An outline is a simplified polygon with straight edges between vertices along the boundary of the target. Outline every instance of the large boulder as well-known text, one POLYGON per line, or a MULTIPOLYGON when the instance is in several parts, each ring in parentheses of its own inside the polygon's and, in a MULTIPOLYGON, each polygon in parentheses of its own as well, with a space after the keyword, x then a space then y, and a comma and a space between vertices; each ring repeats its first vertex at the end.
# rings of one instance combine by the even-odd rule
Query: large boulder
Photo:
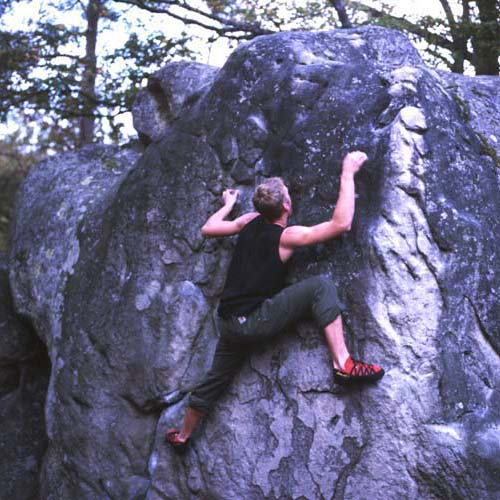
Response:
MULTIPOLYGON (((18 194, 12 230, 14 258, 9 272, 17 311, 30 318, 40 338, 46 344, 52 365, 51 376, 45 403, 46 431, 50 443, 44 464, 41 493, 43 498, 72 498, 72 494, 58 494, 51 481, 52 466, 64 475, 66 469, 76 474, 71 464, 77 460, 83 467, 94 453, 80 436, 96 433, 96 425, 100 412, 99 394, 106 394, 110 389, 98 381, 97 375, 102 371, 106 358, 101 346, 106 340, 107 332, 85 330, 83 323, 74 325, 80 333, 73 335, 65 326, 69 313, 65 295, 72 286, 72 275, 87 250, 81 245, 82 235, 91 231, 95 240, 92 252, 106 251, 99 240, 106 241, 114 214, 113 203, 120 185, 133 168, 140 154, 132 149, 109 146, 91 145, 79 150, 48 159, 30 172, 18 194), (61 387, 68 384, 67 388, 61 401, 61 387), (61 444, 62 433, 67 436, 61 444)), ((91 314, 92 306, 82 301, 77 307, 82 314, 91 314)), ((113 312, 109 310, 99 321, 107 322, 113 312)), ((104 294, 113 293, 116 300, 121 298, 111 290, 100 290, 104 294)), ((113 453, 110 446, 104 453, 113 453)), ((84 490, 83 498, 91 490, 84 490)), ((116 373, 112 378, 118 380, 116 373)))
POLYGON ((146 145, 160 140, 168 129, 169 124, 185 113, 189 111, 190 106, 204 94, 211 86, 218 72, 218 68, 194 62, 178 61, 167 65, 149 77, 146 88, 140 90, 135 99, 132 110, 134 126, 142 143, 146 145))
POLYGON ((2 422, 0 430, 0 483, 0 499, 32 500, 37 497, 39 489, 39 473, 43 457, 47 447, 47 438, 45 430, 44 405, 50 370, 50 365, 44 344, 39 340, 30 324, 15 313, 10 292, 6 255, 0 252, 0 421, 2 422))
POLYGON ((446 90, 450 92, 458 103, 464 118, 473 129, 482 144, 484 152, 492 158, 500 169, 500 119, 499 115, 500 105, 500 88, 497 76, 481 76, 471 77, 459 74, 441 71, 440 74, 446 90))
POLYGON ((51 160, 31 172, 19 195, 11 255, 11 284, 18 311, 30 317, 50 351, 52 369, 46 411, 49 440, 42 480, 44 498, 246 499, 331 498, 484 499, 500 496, 500 458, 499 333, 500 250, 495 238, 500 229, 499 171, 492 149, 499 139, 498 116, 481 133, 481 116, 464 113, 464 94, 471 109, 481 109, 483 96, 456 90, 464 88, 425 66, 405 36, 379 27, 317 33, 294 32, 260 37, 238 46, 208 88, 194 82, 195 99, 183 94, 174 119, 167 118, 161 135, 135 164, 121 151, 87 150, 51 160), (204 241, 198 228, 219 207, 222 188, 234 185, 242 190, 239 212, 249 209, 252 189, 266 176, 283 175, 294 200, 295 222, 313 224, 329 218, 336 200, 342 156, 352 148, 366 151, 370 159, 357 176, 357 209, 352 231, 334 241, 298 252, 290 264, 291 282, 317 273, 332 273, 347 307, 345 329, 352 354, 383 364, 388 374, 375 386, 347 390, 333 385, 331 363, 320 331, 305 321, 260 352, 252 354, 215 409, 194 436, 192 446, 182 459, 164 444, 165 428, 180 422, 186 397, 158 413, 150 402, 179 388, 186 392, 210 364, 215 338, 211 316, 222 288, 234 238, 204 241))
POLYGON ((7 252, 8 246, 8 242, 9 226, 16 192, 23 178, 23 174, 13 168, 4 168, 0 165, 0 191, 1 195, 0 200, 0 252, 7 252))

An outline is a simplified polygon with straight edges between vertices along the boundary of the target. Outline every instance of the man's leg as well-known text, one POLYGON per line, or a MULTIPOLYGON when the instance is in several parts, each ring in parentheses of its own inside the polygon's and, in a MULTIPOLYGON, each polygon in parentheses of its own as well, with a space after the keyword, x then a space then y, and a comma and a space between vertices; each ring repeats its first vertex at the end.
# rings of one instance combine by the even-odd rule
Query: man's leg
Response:
MULTIPOLYGON (((338 298, 335 286, 330 278, 326 276, 313 276, 287 287, 271 298, 266 300, 257 311, 249 316, 245 326, 248 335, 258 340, 272 337, 298 321, 305 319, 313 319, 319 328, 325 330, 334 322, 345 308, 344 304, 338 298)), ((332 341, 340 335, 334 333, 338 328, 333 327, 335 331, 331 332, 332 341)), ((340 343, 336 340, 332 347, 340 343)), ((341 334, 342 343, 344 350, 343 336, 341 334)))
POLYGON ((338 298, 335 286, 332 280, 326 276, 314 276, 286 288, 270 299, 266 300, 256 313, 248 318, 248 327, 249 334, 259 337, 271 337, 291 324, 309 315, 324 332, 332 358, 335 376, 335 380, 339 382, 356 381, 369 381, 376 380, 382 377, 384 373, 381 367, 353 360, 350 355, 345 344, 341 315, 345 307, 338 298))
POLYGON ((378 365, 365 363, 357 360, 353 360, 349 353, 345 343, 342 320, 340 313, 335 320, 324 327, 324 331, 333 362, 335 381, 339 383, 356 382, 372 382, 378 380, 384 376, 384 370, 378 365))
POLYGON ((339 370, 344 368, 346 362, 350 355, 346 346, 345 342, 341 315, 339 314, 336 319, 325 327, 324 331, 326 339, 335 369, 339 370))
POLYGON ((175 446, 186 442, 192 434, 203 416, 211 411, 215 402, 229 385, 242 363, 246 356, 247 349, 232 341, 226 337, 231 333, 223 332, 217 344, 213 359, 211 368, 200 382, 193 389, 188 401, 188 406, 183 420, 183 424, 181 430, 171 429, 167 432, 166 439, 175 446))
POLYGON ((189 439, 191 435, 194 431, 204 414, 198 410, 195 409, 188 406, 184 418, 181 430, 177 434, 176 442, 185 443, 189 439))

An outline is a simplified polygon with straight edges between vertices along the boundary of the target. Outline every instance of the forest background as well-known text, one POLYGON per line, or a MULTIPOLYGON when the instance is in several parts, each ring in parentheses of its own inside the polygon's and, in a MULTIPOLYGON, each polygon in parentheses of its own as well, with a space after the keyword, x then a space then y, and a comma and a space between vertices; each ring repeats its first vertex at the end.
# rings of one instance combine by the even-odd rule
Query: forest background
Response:
POLYGON ((238 43, 265 34, 286 30, 322 30, 357 27, 369 24, 394 28, 405 32, 412 40, 426 62, 434 67, 468 75, 498 75, 500 50, 500 0, 426 0, 415 5, 413 1, 344 0, 159 0, 0 0, 0 251, 8 250, 7 235, 16 189, 31 167, 48 156, 95 142, 124 144, 135 139, 130 112, 135 94, 147 81, 148 77, 168 62, 185 59, 221 66, 238 43))

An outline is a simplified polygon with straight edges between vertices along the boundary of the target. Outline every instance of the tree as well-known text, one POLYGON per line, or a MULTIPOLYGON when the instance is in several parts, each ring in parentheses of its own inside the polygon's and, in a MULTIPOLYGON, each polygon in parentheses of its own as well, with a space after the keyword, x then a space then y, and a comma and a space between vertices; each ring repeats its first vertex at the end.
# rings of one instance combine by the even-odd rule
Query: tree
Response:
POLYGON ((326 0, 309 1, 306 8, 298 6, 292 1, 285 2, 264 0, 253 2, 242 0, 205 0, 204 8, 187 0, 114 0, 114 2, 133 5, 150 12, 161 13, 182 21, 188 25, 196 25, 212 31, 215 35, 237 40, 249 39, 259 35, 272 33, 283 29, 333 27, 337 24, 336 16, 343 28, 350 28, 356 25, 376 24, 398 29, 409 34, 414 40, 426 42, 425 54, 435 62, 442 62, 453 71, 463 73, 466 60, 474 67, 476 74, 499 74, 499 42, 500 38, 499 11, 499 0, 433 0, 441 5, 443 16, 439 17, 424 16, 416 19, 405 16, 395 16, 383 2, 370 1, 326 0), (321 18, 324 22, 314 26, 313 20, 321 18), (455 13, 461 7, 461 16, 455 13), (337 16, 332 15, 332 7, 337 16))
MULTIPOLYGON (((472 59, 477 74, 484 74, 497 75, 499 71, 500 39, 500 2, 497 0, 476 0, 478 11, 479 22, 471 25, 471 38, 473 50, 472 59)), ((462 0, 467 4, 466 0, 462 0)), ((470 22, 468 18, 466 22, 470 22)))
POLYGON ((85 56, 82 61, 83 69, 81 93, 84 103, 84 113, 80 120, 80 144, 87 144, 93 141, 94 135, 95 115, 98 105, 96 91, 96 79, 97 63, 96 48, 98 29, 98 23, 101 16, 104 4, 103 0, 89 0, 85 10, 87 25, 87 29, 85 33, 86 47, 86 51, 85 56))
POLYGON ((187 0, 112 0, 115 2, 134 6, 152 13, 163 14, 183 22, 188 26, 197 26, 212 31, 216 35, 239 41, 253 38, 260 35, 271 34, 284 29, 298 28, 305 29, 331 26, 336 22, 329 6, 334 8, 343 27, 352 27, 346 11, 346 0, 323 0, 309 1, 306 8, 302 7, 303 2, 297 3, 293 0, 263 0, 251 2, 247 0, 205 0, 204 7, 187 0))
POLYGON ((24 140, 19 137, 19 133, 15 133, 5 140, 0 140, 0 192, 2 195, 0 197, 0 252, 8 251, 8 239, 9 227, 13 211, 16 192, 19 186, 31 167, 36 163, 41 160, 43 155, 33 152, 25 152, 26 138, 24 140))
MULTIPOLYGON (((112 26, 118 19, 119 15, 109 7, 110 2, 105 0, 88 0, 83 13, 87 28, 58 23, 53 10, 37 23, 32 31, 10 31, 5 28, 0 32, 0 121, 6 121, 8 117, 16 116, 16 120, 36 122, 40 148, 60 150, 69 148, 107 137, 118 141, 120 133, 120 125, 116 120, 117 116, 130 110, 134 94, 133 89, 139 86, 143 78, 176 55, 186 58, 193 57, 193 53, 186 47, 190 37, 184 34, 172 39, 160 33, 153 33, 145 40, 132 31, 125 45, 109 53, 98 47, 100 29, 112 26)), ((57 2, 57 9, 69 11, 76 7, 81 8, 81 3, 57 2)), ((144 27, 136 26, 139 31, 144 27)))
POLYGON ((4 13, 16 0, 0 0, 0 15, 1 17, 4 13))
MULTIPOLYGON (((44 147, 65 148, 107 138, 118 140, 121 128, 115 118, 130 109, 135 89, 143 78, 174 57, 194 57, 187 44, 193 37, 183 33, 178 39, 156 32, 145 38, 141 36, 144 27, 131 26, 129 40, 119 49, 111 53, 99 46, 100 32, 119 20, 118 8, 137 8, 183 22, 187 29, 202 28, 211 33, 209 43, 223 36, 232 43, 287 29, 327 29, 338 25, 346 28, 368 24, 377 24, 402 30, 415 40, 425 42, 424 58, 445 65, 455 72, 464 72, 467 65, 473 67, 477 74, 498 74, 500 29, 498 21, 499 0, 433 0, 442 7, 443 15, 439 17, 397 16, 379 0, 310 0, 306 6, 294 0, 202 0, 196 3, 189 0, 85 0, 84 17, 86 28, 59 23, 47 14, 31 32, 0 30, 0 122, 15 113, 38 123, 39 138, 44 147)), ((82 0, 65 0, 57 3, 57 9, 69 11, 82 8, 82 0)), ((24 0, 0 0, 0 9, 11 8, 24 0)))
POLYGON ((352 1, 350 5, 354 11, 362 12, 368 15, 367 22, 397 29, 409 33, 414 39, 423 41, 427 43, 425 51, 433 60, 443 62, 452 72, 463 73, 466 61, 472 65, 477 75, 485 74, 494 75, 499 75, 500 37, 500 29, 499 18, 500 12, 498 0, 434 0, 440 2, 445 18, 426 16, 416 20, 411 20, 408 16, 399 17, 392 15, 390 11, 375 7, 359 1, 352 1), (460 16, 455 13, 458 9, 462 10, 460 16))
POLYGON ((347 11, 346 6, 346 0, 329 0, 330 4, 334 7, 338 15, 342 28, 352 28, 353 26, 350 18, 347 11))

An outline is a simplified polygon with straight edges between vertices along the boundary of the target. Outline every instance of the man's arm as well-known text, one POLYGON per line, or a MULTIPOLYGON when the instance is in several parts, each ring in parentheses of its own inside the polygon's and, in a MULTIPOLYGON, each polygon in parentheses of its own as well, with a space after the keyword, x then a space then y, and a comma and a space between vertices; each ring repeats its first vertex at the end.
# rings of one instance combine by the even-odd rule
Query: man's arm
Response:
POLYGON ((367 158, 366 154, 362 152, 357 151, 347 154, 343 161, 343 165, 338 199, 331 220, 310 227, 304 226, 291 226, 284 231, 280 240, 280 245, 286 249, 293 249, 299 247, 326 241, 350 230, 355 208, 355 194, 354 175, 360 168, 367 158))
POLYGON ((202 235, 205 237, 218 237, 232 235, 240 232, 245 225, 259 215, 258 212, 251 212, 244 214, 232 221, 228 221, 224 220, 232 210, 236 202, 239 192, 238 190, 225 190, 223 193, 224 206, 220 209, 209 218, 201 229, 202 235))

